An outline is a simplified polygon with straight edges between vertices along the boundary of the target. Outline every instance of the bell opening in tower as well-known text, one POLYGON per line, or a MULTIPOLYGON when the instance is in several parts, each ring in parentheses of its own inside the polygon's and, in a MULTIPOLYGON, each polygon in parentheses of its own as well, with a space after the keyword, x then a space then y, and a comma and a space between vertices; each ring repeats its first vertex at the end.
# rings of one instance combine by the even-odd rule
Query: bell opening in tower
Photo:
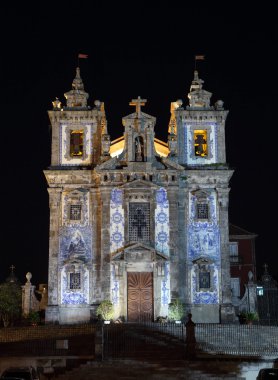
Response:
POLYGON ((207 157, 207 131, 205 130, 195 130, 194 133, 194 140, 195 156, 207 157))
POLYGON ((83 131, 79 131, 73 130, 70 135, 70 156, 73 157, 82 157, 83 155, 83 131))

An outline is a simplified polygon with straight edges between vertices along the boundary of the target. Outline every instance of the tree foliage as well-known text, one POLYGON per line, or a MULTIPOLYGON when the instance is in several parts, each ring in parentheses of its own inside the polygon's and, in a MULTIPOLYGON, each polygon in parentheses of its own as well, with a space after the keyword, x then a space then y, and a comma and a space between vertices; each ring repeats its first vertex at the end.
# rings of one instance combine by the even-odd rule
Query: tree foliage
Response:
POLYGON ((9 282, 4 283, 0 284, 0 316, 3 322, 5 327, 12 323, 16 318, 20 317, 22 308, 22 293, 21 288, 18 284, 9 282))

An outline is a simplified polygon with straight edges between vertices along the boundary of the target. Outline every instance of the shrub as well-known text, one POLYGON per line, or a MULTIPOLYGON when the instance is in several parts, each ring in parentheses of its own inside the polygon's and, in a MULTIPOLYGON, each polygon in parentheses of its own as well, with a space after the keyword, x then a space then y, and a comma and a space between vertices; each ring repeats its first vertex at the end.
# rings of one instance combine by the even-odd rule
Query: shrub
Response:
POLYGON ((257 313, 255 312, 249 312, 243 311, 238 315, 240 323, 246 323, 256 321, 260 320, 259 319, 259 317, 257 313))
POLYGON ((114 315, 114 308, 112 302, 109 300, 105 300, 101 302, 96 311, 97 316, 104 320, 109 320, 113 319, 114 315))
POLYGON ((37 325, 40 321, 40 315, 38 311, 30 311, 29 315, 27 317, 30 323, 30 324, 35 325, 37 325))
POLYGON ((184 305, 178 298, 171 303, 169 304, 168 311, 168 318, 171 320, 181 320, 184 316, 184 305))

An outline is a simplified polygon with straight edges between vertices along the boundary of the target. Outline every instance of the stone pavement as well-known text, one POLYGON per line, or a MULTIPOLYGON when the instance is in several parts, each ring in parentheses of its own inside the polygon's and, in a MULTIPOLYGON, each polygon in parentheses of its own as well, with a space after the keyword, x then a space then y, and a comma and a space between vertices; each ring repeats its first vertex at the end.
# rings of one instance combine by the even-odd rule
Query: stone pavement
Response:
MULTIPOLYGON (((157 380, 187 379, 190 380, 224 380, 255 380, 260 368, 273 367, 274 363, 274 359, 251 360, 222 358, 205 358, 194 360, 164 360, 153 362, 148 361, 126 360, 87 361, 87 363, 71 370, 61 373, 56 367, 55 373, 41 376, 41 380, 98 380, 122 379, 129 380, 135 379, 146 380, 152 379, 157 380)), ((0 373, 7 367, 14 365, 31 365, 36 366, 38 363, 38 358, 24 357, 26 358, 6 357, 0 357, 0 373)))
POLYGON ((152 363, 133 360, 111 360, 100 362, 93 361, 58 376, 48 377, 48 379, 67 380, 111 380, 115 380, 119 379, 126 380, 140 379, 147 380, 151 379, 156 380, 173 380, 177 379, 200 380, 255 380, 260 368, 268 367, 272 367, 272 362, 267 361, 263 362, 243 362, 238 360, 214 359, 207 360, 187 361, 169 361, 152 363))

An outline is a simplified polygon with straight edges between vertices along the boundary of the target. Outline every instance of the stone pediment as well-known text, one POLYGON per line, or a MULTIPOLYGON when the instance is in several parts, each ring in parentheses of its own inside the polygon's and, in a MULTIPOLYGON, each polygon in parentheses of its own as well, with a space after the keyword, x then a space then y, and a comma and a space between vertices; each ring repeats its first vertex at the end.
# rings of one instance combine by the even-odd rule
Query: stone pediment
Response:
POLYGON ((199 266, 204 265, 209 265, 213 263, 214 261, 209 257, 201 256, 193 260, 193 263, 199 265, 199 266))
POLYGON ((126 183, 121 186, 121 188, 136 189, 147 189, 145 188, 154 189, 158 189, 161 187, 149 181, 144 180, 140 179, 137 179, 126 183))
POLYGON ((86 262, 85 261, 84 259, 77 258, 73 257, 75 258, 69 258, 63 261, 63 265, 72 265, 70 264, 82 265, 86 262))
POLYGON ((131 243, 131 244, 120 249, 116 252, 112 254, 112 261, 138 262, 147 262, 145 261, 154 262, 163 260, 169 260, 169 258, 162 253, 149 246, 142 243, 131 243))
MULTIPOLYGON (((140 119, 152 121, 152 125, 155 125, 156 121, 156 119, 155 117, 145 113, 141 111, 140 114, 140 119)), ((125 121, 138 119, 138 113, 136 112, 133 113, 128 115, 122 118, 123 124, 124 125, 125 125, 125 121)))

